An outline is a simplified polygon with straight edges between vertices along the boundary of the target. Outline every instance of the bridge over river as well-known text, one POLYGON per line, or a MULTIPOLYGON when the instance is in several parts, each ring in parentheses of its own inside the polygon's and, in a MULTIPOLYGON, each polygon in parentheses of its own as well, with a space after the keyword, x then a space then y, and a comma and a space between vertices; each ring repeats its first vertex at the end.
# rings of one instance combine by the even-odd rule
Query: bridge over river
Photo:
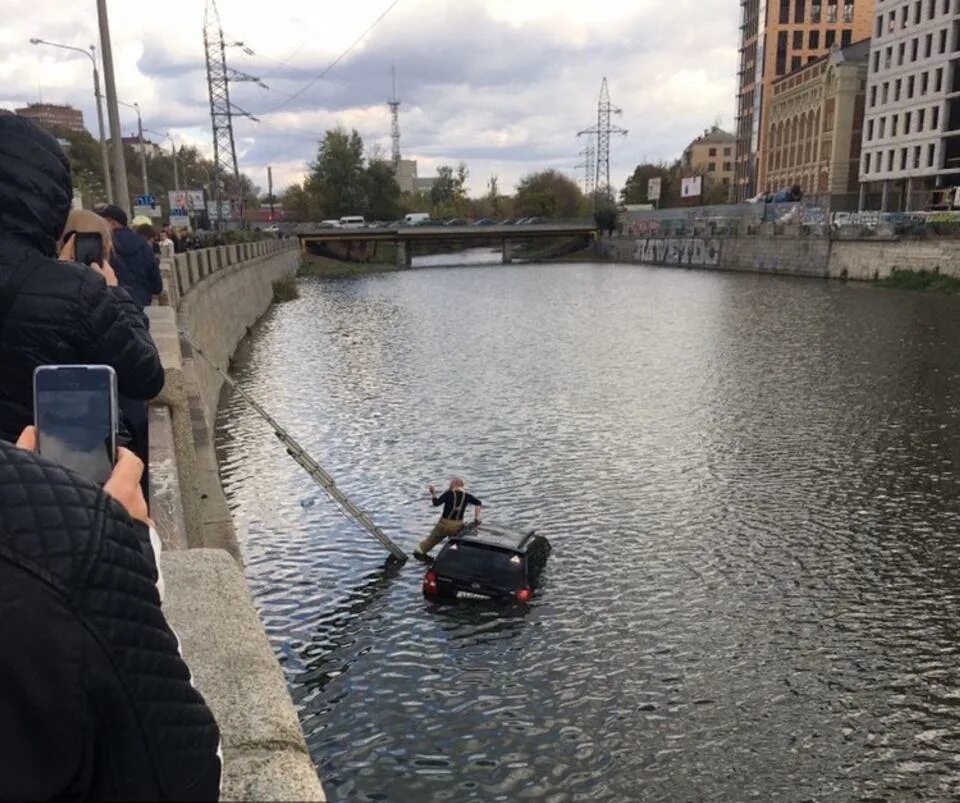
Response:
POLYGON ((439 244, 461 244, 465 248, 490 244, 500 244, 504 264, 511 263, 514 243, 570 237, 583 237, 585 244, 596 234, 596 225, 591 221, 576 221, 526 225, 492 225, 436 226, 422 225, 381 228, 375 227, 351 228, 328 228, 298 233, 301 250, 305 255, 312 245, 341 244, 349 245, 385 242, 397 245, 397 265, 408 268, 412 263, 413 251, 417 245, 432 246, 439 244))

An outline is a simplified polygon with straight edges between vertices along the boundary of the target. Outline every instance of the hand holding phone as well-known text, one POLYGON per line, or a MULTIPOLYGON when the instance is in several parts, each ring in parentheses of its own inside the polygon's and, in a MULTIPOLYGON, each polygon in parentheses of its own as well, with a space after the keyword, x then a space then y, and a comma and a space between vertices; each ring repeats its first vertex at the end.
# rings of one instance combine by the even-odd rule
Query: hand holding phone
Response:
POLYGON ((38 453, 101 485, 108 481, 117 461, 116 437, 118 416, 116 376, 112 367, 103 365, 53 365, 38 367, 34 373, 34 413, 38 453))
POLYGON ((104 261, 104 251, 102 234, 95 232, 76 232, 74 236, 75 261, 88 266, 94 265, 102 266, 104 261))

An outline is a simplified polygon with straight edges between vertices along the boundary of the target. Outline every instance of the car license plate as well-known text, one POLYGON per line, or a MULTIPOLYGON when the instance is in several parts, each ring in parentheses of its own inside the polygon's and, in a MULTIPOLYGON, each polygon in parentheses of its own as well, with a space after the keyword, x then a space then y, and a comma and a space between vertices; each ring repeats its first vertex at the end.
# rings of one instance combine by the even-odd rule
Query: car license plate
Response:
POLYGON ((467 599, 487 600, 491 598, 488 595, 480 594, 472 592, 464 591, 457 591, 456 598, 467 599))

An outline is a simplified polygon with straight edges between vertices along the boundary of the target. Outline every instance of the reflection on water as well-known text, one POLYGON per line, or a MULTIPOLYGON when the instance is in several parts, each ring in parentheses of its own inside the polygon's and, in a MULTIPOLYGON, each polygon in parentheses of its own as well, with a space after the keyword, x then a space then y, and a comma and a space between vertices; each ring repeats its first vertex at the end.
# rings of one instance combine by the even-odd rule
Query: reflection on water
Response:
POLYGON ((299 300, 277 307, 259 327, 237 375, 337 478, 338 484, 409 551, 434 522, 424 488, 461 473, 482 499, 490 522, 533 524, 555 544, 541 593, 528 608, 433 606, 420 596, 421 565, 385 572, 381 547, 341 517, 289 459, 266 427, 235 397, 221 411, 218 434, 222 471, 259 609, 280 657, 325 787, 335 800, 853 800, 950 799, 960 790, 958 740, 958 440, 960 408, 958 300, 809 281, 606 265, 435 268, 341 281, 305 280, 299 300))

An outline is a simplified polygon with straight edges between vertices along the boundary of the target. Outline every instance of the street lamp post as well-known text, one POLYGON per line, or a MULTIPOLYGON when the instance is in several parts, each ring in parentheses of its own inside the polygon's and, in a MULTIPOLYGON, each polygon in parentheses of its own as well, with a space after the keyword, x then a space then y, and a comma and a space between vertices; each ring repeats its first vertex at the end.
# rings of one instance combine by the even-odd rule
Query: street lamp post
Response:
POLYGON ((118 100, 118 103, 127 107, 132 108, 136 111, 138 120, 138 138, 142 173, 143 189, 143 195, 149 195, 147 168, 143 130, 142 119, 138 102, 130 103, 118 100))
POLYGON ((97 0, 97 8, 101 45, 101 54, 103 63, 105 91, 112 146, 113 167, 112 174, 115 201, 125 212, 130 213, 130 200, 121 134, 111 42, 106 0, 97 0))
POLYGON ((170 131, 165 133, 149 129, 144 129, 149 133, 164 137, 170 141, 171 147, 171 154, 173 165, 174 190, 180 190, 179 174, 175 139, 173 135, 170 131))
POLYGON ((109 158, 104 131, 104 124, 102 104, 102 96, 100 90, 99 74, 96 57, 96 49, 94 45, 90 45, 88 50, 77 47, 52 42, 38 38, 31 38, 30 43, 36 45, 45 45, 78 52, 90 58, 92 65, 95 97, 98 119, 98 130, 101 149, 103 177, 108 203, 113 204, 113 194, 110 176, 109 158))

